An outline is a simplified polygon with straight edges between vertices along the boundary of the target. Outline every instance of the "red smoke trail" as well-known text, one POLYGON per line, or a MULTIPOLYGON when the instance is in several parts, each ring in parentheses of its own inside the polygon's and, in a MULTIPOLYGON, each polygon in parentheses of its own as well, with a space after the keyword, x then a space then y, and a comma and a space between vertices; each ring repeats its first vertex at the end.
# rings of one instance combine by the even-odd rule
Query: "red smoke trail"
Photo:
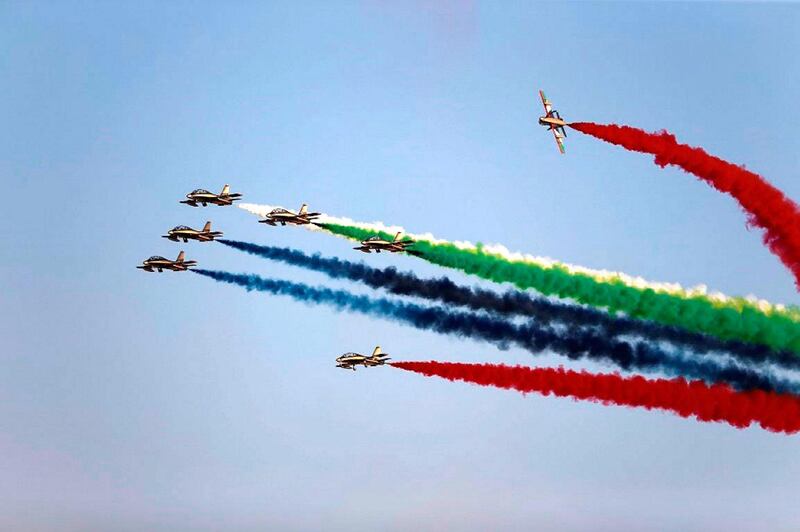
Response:
POLYGON ((766 430, 774 432, 794 433, 800 430, 800 398, 761 391, 737 392, 722 384, 707 385, 701 381, 687 381, 682 378, 670 379, 646 379, 640 376, 623 377, 617 374, 594 374, 583 371, 579 372, 562 368, 535 368, 494 364, 472 364, 429 361, 425 362, 394 362, 389 365, 428 376, 437 376, 450 380, 459 380, 476 384, 516 390, 525 393, 533 392, 608 404, 668 410, 682 417, 694 417, 701 421, 721 421, 738 428, 744 428, 755 422, 766 430))
POLYGON ((800 207, 760 176, 743 168, 706 153, 703 149, 677 143, 675 136, 665 131, 658 133, 650 133, 629 126, 607 125, 583 122, 569 124, 572 128, 610 143, 620 145, 626 149, 655 155, 655 163, 660 166, 675 165, 705 181, 718 190, 733 196, 748 215, 748 224, 765 229, 763 241, 794 274, 796 287, 800 290, 800 207))

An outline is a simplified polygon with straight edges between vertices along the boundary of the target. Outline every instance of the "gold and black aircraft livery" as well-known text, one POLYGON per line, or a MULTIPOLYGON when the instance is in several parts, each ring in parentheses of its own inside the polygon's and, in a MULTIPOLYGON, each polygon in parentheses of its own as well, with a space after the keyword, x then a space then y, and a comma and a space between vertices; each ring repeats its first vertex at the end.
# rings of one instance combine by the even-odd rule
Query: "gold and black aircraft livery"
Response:
POLYGON ((175 242, 182 240, 187 243, 189 239, 205 242, 213 241, 217 237, 223 236, 223 233, 219 231, 211 231, 211 222, 208 220, 202 230, 193 229, 187 226, 178 226, 168 231, 168 235, 163 235, 161 236, 175 242))
POLYGON ((186 271, 189 267, 196 266, 197 262, 193 260, 188 261, 184 260, 185 255, 183 250, 180 252, 175 260, 170 260, 160 256, 152 256, 142 262, 144 263, 136 268, 149 272, 168 270, 175 271, 186 271))
POLYGON ((265 219, 259 221, 259 223, 264 223, 273 226, 277 226, 277 224, 284 226, 287 224, 296 225, 305 225, 313 223, 313 220, 322 214, 318 212, 308 212, 308 205, 303 203, 298 213, 282 208, 276 208, 266 214, 265 219))
POLYGON ((381 352, 380 346, 376 346, 371 356, 368 356, 356 353, 346 353, 340 356, 336 360, 336 367, 348 369, 356 370, 356 365, 361 365, 365 367, 370 367, 384 365, 386 361, 390 359, 387 354, 381 352))
POLYGON ((564 126, 568 125, 561 117, 558 111, 553 109, 551 103, 547 98, 542 90, 538 91, 546 114, 538 119, 539 124, 549 129, 553 134, 559 150, 563 155, 565 151, 563 139, 567 136, 564 126))
POLYGON ((185 196, 189 199, 179 202, 196 208, 199 204, 205 207, 209 204, 224 206, 232 205, 234 201, 241 200, 242 194, 238 193, 230 193, 230 186, 226 184, 218 195, 203 189, 196 189, 185 196))
POLYGON ((386 251, 392 253, 403 252, 407 252, 406 248, 416 242, 410 239, 400 240, 401 232, 398 232, 392 241, 386 240, 378 236, 374 236, 361 242, 361 246, 352 248, 366 253, 386 251))

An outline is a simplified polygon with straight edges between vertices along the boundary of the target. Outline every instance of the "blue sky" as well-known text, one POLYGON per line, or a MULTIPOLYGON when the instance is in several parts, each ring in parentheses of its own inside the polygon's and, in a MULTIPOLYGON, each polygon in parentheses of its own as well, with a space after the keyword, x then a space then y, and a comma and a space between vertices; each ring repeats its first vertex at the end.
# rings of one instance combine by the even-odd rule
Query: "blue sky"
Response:
MULTIPOLYGON (((332 367, 335 356, 380 345, 395 358, 557 364, 555 355, 538 357, 240 290, 189 274, 146 275, 133 267, 150 254, 173 256, 181 249, 204 266, 364 290, 209 244, 174 244, 158 237, 175 224, 201 225, 207 220, 233 238, 355 258, 348 242, 294 228, 269 228, 239 209, 191 209, 177 203, 187 191, 230 184, 250 201, 313 209, 366 221, 379 220, 447 238, 489 242, 586 266, 797 304, 791 277, 750 230, 733 201, 676 169, 659 169, 646 157, 570 132, 564 157, 537 123, 536 89, 543 87, 567 119, 626 123, 650 130, 669 129, 681 140, 759 172, 793 198, 800 198, 800 143, 793 127, 800 122, 799 6, 790 4, 423 2, 400 4, 375 2, 212 5, 208 4, 2 3, 0 7, 0 179, 6 192, 0 287, 0 528, 52 530, 315 530, 746 529, 797 530, 796 488, 800 467, 796 438, 689 421, 666 414, 613 408, 442 382, 388 369, 348 374, 332 367)), ((431 275, 445 273, 412 258, 380 255, 366 260, 431 275)), ((476 282, 451 271, 454 281, 476 282)))

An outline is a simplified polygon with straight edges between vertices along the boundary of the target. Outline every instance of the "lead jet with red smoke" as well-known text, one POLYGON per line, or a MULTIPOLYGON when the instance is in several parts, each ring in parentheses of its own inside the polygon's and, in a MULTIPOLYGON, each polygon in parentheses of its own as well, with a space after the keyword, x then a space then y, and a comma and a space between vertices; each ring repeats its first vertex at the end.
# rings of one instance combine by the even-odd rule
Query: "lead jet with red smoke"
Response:
POLYGON ((175 242, 182 240, 186 243, 190 239, 205 242, 213 241, 217 237, 223 236, 223 233, 219 231, 211 231, 211 222, 208 220, 202 230, 198 230, 185 226, 178 226, 168 231, 168 235, 163 235, 161 236, 175 242))
POLYGON ((336 359, 336 367, 348 369, 356 370, 356 365, 362 365, 366 368, 375 366, 384 365, 386 361, 390 359, 387 354, 381 352, 380 346, 376 346, 371 356, 368 356, 356 353, 345 353, 336 359))
POLYGON ((539 90, 540 97, 542 101, 546 114, 538 119, 539 124, 547 128, 552 131, 560 152, 564 155, 565 151, 563 140, 567 136, 564 128, 567 124, 560 116, 559 112, 553 109, 551 103, 546 97, 543 91, 539 90))
POLYGON ((190 267, 194 266, 198 263, 194 260, 184 261, 185 252, 181 250, 176 260, 170 260, 160 256, 152 256, 142 262, 144 263, 136 268, 149 272, 168 270, 175 271, 186 271, 190 267))
POLYGON ((401 232, 397 232, 393 240, 389 241, 384 239, 379 236, 373 236, 368 239, 361 241, 361 246, 353 248, 353 249, 368 253, 374 250, 377 254, 383 251, 387 251, 391 253, 406 252, 407 247, 415 243, 415 241, 408 239, 404 240, 400 240, 401 232))
POLYGON ((305 225, 313 223, 313 220, 322 214, 318 212, 308 212, 308 204, 303 204, 298 213, 282 208, 276 208, 267 213, 264 220, 259 220, 259 223, 264 223, 273 226, 277 226, 277 224, 284 226, 287 224, 296 225, 305 225))
POLYGON ((230 187, 227 183, 219 194, 215 194, 203 189, 196 189, 185 196, 189 199, 180 202, 197 208, 199 203, 204 207, 210 204, 221 206, 225 206, 232 205, 234 201, 241 200, 242 194, 238 193, 230 193, 230 187))

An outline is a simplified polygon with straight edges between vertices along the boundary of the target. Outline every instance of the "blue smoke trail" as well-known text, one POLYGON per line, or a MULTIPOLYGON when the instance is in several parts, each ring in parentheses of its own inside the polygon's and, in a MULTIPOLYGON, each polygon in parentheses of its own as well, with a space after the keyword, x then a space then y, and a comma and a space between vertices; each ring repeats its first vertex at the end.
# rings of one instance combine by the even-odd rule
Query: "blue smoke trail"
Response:
POLYGON ((671 326, 612 314, 597 309, 556 302, 521 291, 512 289, 501 294, 488 290, 458 285, 446 277, 435 279, 422 279, 410 272, 401 272, 393 267, 378 269, 365 264, 323 257, 319 254, 308 255, 298 250, 261 245, 226 239, 217 239, 224 245, 261 257, 321 272, 333 278, 362 282, 370 287, 384 289, 393 294, 418 297, 477 310, 485 310, 500 314, 526 316, 545 322, 557 321, 578 326, 596 327, 601 334, 609 336, 634 335, 643 337, 649 341, 667 341, 700 354, 712 351, 724 351, 746 363, 762 364, 772 362, 790 369, 800 369, 800 357, 789 352, 776 352, 765 346, 721 339, 671 326))
POLYGON ((247 290, 289 296, 298 301, 328 305, 338 309, 392 319, 421 329, 491 342, 506 350, 512 343, 537 354, 546 348, 575 360, 586 358, 606 363, 612 363, 625 370, 640 370, 659 371, 670 375, 700 378, 707 382, 726 382, 738 390, 759 389, 784 393, 797 393, 798 385, 770 374, 763 375, 737 365, 723 364, 710 360, 696 361, 674 356, 655 346, 644 343, 633 344, 610 339, 595 331, 583 328, 571 328, 564 332, 532 322, 521 325, 494 316, 451 310, 444 307, 429 307, 408 303, 357 295, 344 291, 267 278, 249 274, 238 274, 193 268, 194 273, 243 287, 247 290))

